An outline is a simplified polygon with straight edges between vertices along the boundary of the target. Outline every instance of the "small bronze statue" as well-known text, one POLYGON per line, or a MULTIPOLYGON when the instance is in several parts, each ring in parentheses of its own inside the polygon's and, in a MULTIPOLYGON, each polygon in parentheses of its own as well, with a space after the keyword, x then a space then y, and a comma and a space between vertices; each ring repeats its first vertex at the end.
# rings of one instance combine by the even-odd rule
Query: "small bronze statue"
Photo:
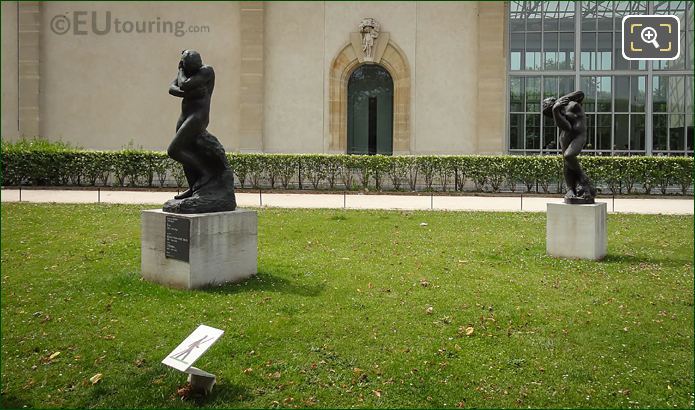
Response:
POLYGON ((215 81, 215 75, 212 67, 203 64, 200 54, 193 50, 184 50, 179 62, 177 75, 169 87, 169 94, 182 98, 182 110, 176 126, 176 134, 168 149, 168 156, 182 164, 189 188, 164 204, 163 210, 167 212, 182 213, 202 213, 232 211, 236 208, 233 173, 231 169, 223 147, 216 137, 206 130, 209 120, 210 103, 215 81))
POLYGON ((560 145, 564 161, 564 177, 568 190, 565 196, 565 203, 572 204, 593 204, 596 192, 589 179, 582 169, 577 158, 586 143, 586 116, 581 105, 585 94, 581 91, 575 91, 559 98, 552 97, 544 99, 542 103, 542 111, 545 116, 553 118, 556 125, 560 130, 560 145))

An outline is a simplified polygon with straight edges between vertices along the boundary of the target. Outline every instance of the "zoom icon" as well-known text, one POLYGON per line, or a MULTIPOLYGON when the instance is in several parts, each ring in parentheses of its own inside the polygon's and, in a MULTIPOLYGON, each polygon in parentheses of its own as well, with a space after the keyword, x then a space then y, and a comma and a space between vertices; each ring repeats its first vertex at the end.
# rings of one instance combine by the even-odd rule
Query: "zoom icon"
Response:
POLYGON ((622 53, 624 58, 628 60, 676 60, 680 54, 680 19, 674 15, 628 15, 622 19, 622 53))

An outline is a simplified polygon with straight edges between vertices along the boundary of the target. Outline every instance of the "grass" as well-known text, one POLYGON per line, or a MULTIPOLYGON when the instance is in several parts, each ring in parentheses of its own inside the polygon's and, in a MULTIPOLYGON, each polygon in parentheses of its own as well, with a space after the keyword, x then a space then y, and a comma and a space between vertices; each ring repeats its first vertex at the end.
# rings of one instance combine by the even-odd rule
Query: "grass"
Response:
POLYGON ((2 204, 2 407, 458 407, 693 407, 693 216, 609 215, 609 256, 602 262, 559 260, 545 256, 545 214, 306 210, 259 210, 259 275, 247 282, 201 291, 171 290, 139 279, 140 206, 2 204), (175 393, 186 377, 159 362, 200 323, 224 329, 226 334, 195 365, 218 375, 218 384, 210 397, 182 400, 175 393), (88 380, 99 372, 104 377, 95 385, 88 380))

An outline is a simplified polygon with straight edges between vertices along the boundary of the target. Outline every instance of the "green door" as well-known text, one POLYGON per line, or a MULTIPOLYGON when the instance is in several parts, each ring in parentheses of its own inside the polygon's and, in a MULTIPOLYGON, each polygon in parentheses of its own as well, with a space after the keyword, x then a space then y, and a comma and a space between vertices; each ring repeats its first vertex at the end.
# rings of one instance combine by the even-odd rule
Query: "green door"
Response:
POLYGON ((393 125, 393 81, 389 73, 381 66, 374 64, 368 64, 358 67, 352 74, 348 82, 348 122, 347 126, 348 142, 348 154, 392 155, 393 149, 392 135, 393 125))

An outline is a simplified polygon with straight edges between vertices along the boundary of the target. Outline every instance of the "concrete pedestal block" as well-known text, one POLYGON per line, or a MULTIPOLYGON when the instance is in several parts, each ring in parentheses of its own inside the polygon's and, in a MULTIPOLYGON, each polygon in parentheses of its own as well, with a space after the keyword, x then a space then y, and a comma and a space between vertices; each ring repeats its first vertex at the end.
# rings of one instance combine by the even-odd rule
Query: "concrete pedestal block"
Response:
POLYGON ((193 289, 206 287, 229 282, 237 282, 257 274, 257 212, 249 210, 239 209, 234 211, 203 214, 182 214, 168 213, 157 209, 141 211, 141 265, 142 275, 146 280, 177 288, 193 289))
POLYGON ((547 203, 546 250, 548 255, 556 257, 601 260, 607 253, 607 203, 600 203, 581 205, 573 205, 561 203, 547 203))

